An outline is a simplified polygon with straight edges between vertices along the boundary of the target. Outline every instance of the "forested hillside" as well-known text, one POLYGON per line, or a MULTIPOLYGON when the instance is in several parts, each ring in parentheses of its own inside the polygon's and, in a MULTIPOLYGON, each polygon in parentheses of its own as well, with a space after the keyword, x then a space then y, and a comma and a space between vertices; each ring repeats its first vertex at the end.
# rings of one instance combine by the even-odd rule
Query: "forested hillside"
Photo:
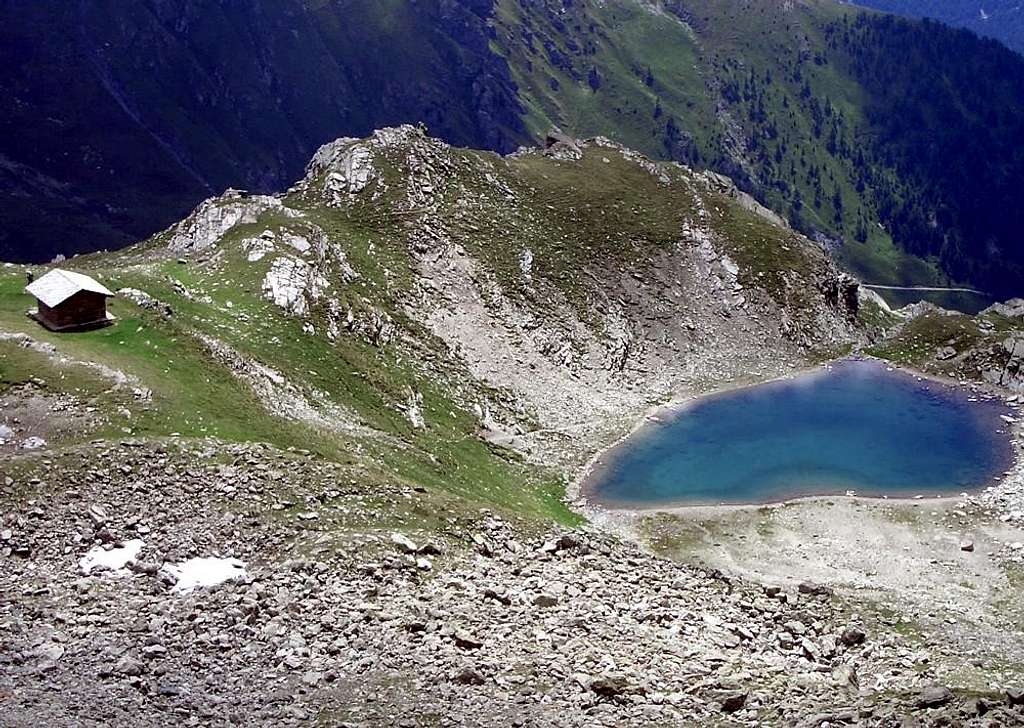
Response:
POLYGON ((967 31, 947 32, 933 23, 915 24, 888 17, 862 16, 853 21, 833 24, 828 30, 829 43, 864 90, 867 127, 866 152, 854 167, 858 189, 869 190, 876 212, 904 248, 917 256, 937 256, 945 270, 958 280, 973 281, 1006 295, 1020 291, 1024 276, 1024 247, 1018 243, 1024 219, 1021 184, 1024 179, 1024 149, 1015 140, 1024 139, 1024 60, 994 41, 979 41, 967 31), (900 54, 902 62, 895 68, 891 59, 900 54))
POLYGON ((206 196, 232 185, 260 191, 287 186, 319 143, 398 122, 424 122, 432 133, 454 143, 506 152, 539 141, 552 125, 576 136, 605 135, 654 156, 720 171, 824 244, 858 275, 877 283, 967 283, 1003 296, 1019 293, 1023 280, 1015 232, 1024 202, 1024 178, 1018 146, 1024 121, 1024 60, 996 43, 938 25, 895 19, 827 1, 725 0, 710 5, 684 0, 526 0, 328 1, 242 2, 208 8, 191 0, 145 0, 127 10, 112 2, 30 6, 0 2, 0 257, 39 261, 63 253, 123 245, 166 224, 206 196))
POLYGON ((997 39, 1018 52, 1024 51, 1024 7, 1019 0, 852 0, 854 4, 910 17, 932 18, 950 25, 969 29, 980 35, 997 39))
POLYGON ((382 0, 323 2, 247 0, 213 4, 191 0, 165 0, 34 3, 0 0, 0 258, 44 260, 56 255, 127 245, 182 217, 199 201, 230 186, 262 191, 286 187, 301 176, 304 166, 318 146, 341 135, 357 136, 402 120, 422 121, 452 142, 509 151, 526 138, 514 89, 503 61, 489 52, 486 31, 487 4, 382 0))

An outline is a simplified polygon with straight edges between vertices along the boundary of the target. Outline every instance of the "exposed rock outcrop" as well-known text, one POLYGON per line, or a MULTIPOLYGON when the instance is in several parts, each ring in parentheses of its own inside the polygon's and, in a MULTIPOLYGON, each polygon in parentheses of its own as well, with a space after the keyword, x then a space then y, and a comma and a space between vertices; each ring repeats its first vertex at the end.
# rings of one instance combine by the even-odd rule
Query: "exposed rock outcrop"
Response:
POLYGON ((302 259, 291 257, 282 257, 274 260, 263 281, 262 288, 267 298, 290 314, 301 316, 308 312, 310 305, 318 301, 328 286, 328 280, 311 265, 302 259))
POLYGON ((270 210, 287 217, 300 217, 301 213, 286 207, 279 198, 263 195, 250 196, 240 192, 229 190, 224 195, 206 200, 186 219, 172 228, 167 243, 167 250, 177 253, 199 252, 217 244, 228 231, 240 224, 252 224, 257 222, 261 214, 270 210))
POLYGON ((173 315, 172 307, 168 304, 156 299, 145 292, 134 288, 127 287, 117 290, 118 295, 131 301, 140 307, 148 310, 155 311, 164 316, 169 317, 173 315))

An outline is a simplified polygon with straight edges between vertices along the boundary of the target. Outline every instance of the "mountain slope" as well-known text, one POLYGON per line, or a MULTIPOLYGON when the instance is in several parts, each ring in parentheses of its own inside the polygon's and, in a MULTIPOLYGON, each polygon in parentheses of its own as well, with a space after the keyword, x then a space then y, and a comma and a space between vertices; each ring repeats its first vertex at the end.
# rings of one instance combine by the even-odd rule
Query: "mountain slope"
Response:
MULTIPOLYGON (((194 715, 205 723, 276 725, 309 723, 591 726, 687 725, 738 720, 754 725, 817 724, 862 714, 890 726, 912 710, 947 724, 970 723, 982 698, 987 717, 1010 725, 1020 710, 991 685, 1019 685, 1018 565, 936 558, 969 523, 994 551, 1011 535, 1022 492, 1011 479, 985 492, 993 511, 957 499, 949 534, 916 529, 917 505, 850 503, 839 525, 865 539, 881 512, 923 560, 899 557, 899 583, 909 570, 934 609, 883 591, 849 564, 855 587, 842 593, 801 579, 819 564, 795 547, 784 585, 652 556, 685 552, 685 536, 664 513, 635 520, 656 532, 644 549, 582 520, 566 489, 592 454, 624 435, 656 403, 791 374, 857 347, 897 320, 837 267, 820 245, 794 231, 723 177, 646 157, 603 138, 561 141, 507 156, 452 147, 410 125, 328 143, 316 153, 301 179, 280 195, 226 194, 205 200, 188 218, 134 247, 70 261, 116 291, 113 327, 70 335, 49 333, 25 316, 24 269, 0 266, 0 613, 6 628, 0 659, 0 721, 6 725, 135 725, 194 715), (194 558, 229 566, 227 582, 190 591, 185 575, 194 558), (89 558, 110 561, 138 548, 123 570, 93 570, 89 558), (956 689, 923 704, 933 681, 956 689), (970 612, 943 610, 950 593, 970 612)), ((752 541, 770 535, 793 508, 750 508, 752 541)), ((719 544, 732 529, 697 524, 704 537, 719 544)), ((891 557, 892 545, 870 554, 873 564, 891 557)), ((820 522, 788 542, 811 541, 820 522)), ((716 546, 692 550, 701 561, 716 546)))
MULTIPOLYGON (((132 423, 132 432, 154 436, 177 432, 305 445, 333 458, 368 437, 376 456, 406 476, 469 495, 481 483, 479 468, 508 470, 485 477, 493 490, 474 497, 511 505, 517 469, 488 449, 477 433, 518 442, 601 425, 670 392, 685 380, 693 386, 827 356, 858 337, 856 283, 840 274, 819 246, 772 222, 770 214, 722 180, 665 163, 659 165, 606 141, 556 145, 551 156, 534 151, 508 158, 449 147, 409 126, 377 132, 367 140, 341 140, 321 148, 303 179, 282 197, 230 195, 208 200, 185 220, 137 248, 78 260, 123 297, 115 303, 118 326, 72 338, 50 337, 23 318, 22 274, 4 274, 5 329, 69 347, 68 357, 98 360, 147 382, 155 408, 132 423), (253 406, 268 410, 253 419, 253 406)), ((536 494, 515 496, 520 510, 543 512, 561 508, 539 483, 536 494)))
POLYGON ((401 121, 420 121, 449 142, 506 152, 540 137, 554 124, 577 136, 605 135, 648 154, 721 171, 803 231, 826 241, 845 265, 875 283, 942 283, 951 279, 1006 296, 1019 290, 1024 255, 1016 241, 1017 219, 992 210, 1017 210, 1024 174, 1016 145, 1024 122, 1024 61, 999 46, 956 31, 894 20, 821 0, 782 4, 773 0, 725 0, 712 5, 631 0, 562 2, 435 0, 426 3, 304 2, 230 4, 208 12, 194 3, 147 1, 128 11, 99 3, 22 8, 16 3, 0 4, 4 68, 0 194, 0 255, 23 260, 126 243, 176 219, 201 198, 230 185, 266 192, 295 177, 314 148, 331 138, 401 121))
MULTIPOLYGON (((706 614, 737 615, 736 589, 765 600, 761 590, 647 556, 611 537, 550 529, 582 520, 566 504, 565 481, 597 446, 621 435, 632 415, 669 396, 769 376, 825 358, 861 336, 855 283, 839 273, 819 246, 787 228, 721 178, 650 160, 603 139, 506 156, 449 147, 410 126, 328 144, 316 154, 303 178, 281 197, 228 195, 207 200, 185 220, 137 247, 73 261, 117 291, 114 327, 70 336, 50 334, 25 317, 24 272, 0 268, 0 392, 5 424, 0 501, 5 516, 0 568, 1 610, 10 629, 1 680, 0 721, 124 725, 202 707, 203 720, 278 725, 293 718, 384 723, 444 716, 464 725, 503 725, 526 714, 542 725, 585 725, 593 721, 577 707, 581 681, 598 697, 607 667, 595 664, 584 681, 569 650, 560 650, 550 673, 528 681, 544 699, 521 706, 523 679, 539 656, 536 640, 524 638, 565 606, 565 619, 595 620, 587 638, 622 664, 660 664, 641 680, 681 694, 657 709, 660 725, 720 714, 717 685, 689 698, 677 638, 621 640, 625 622, 650 631, 636 580, 654 595, 670 585, 706 614), (182 594, 160 564, 213 555, 239 559, 248 573, 216 589, 182 594), (118 543, 141 540, 144 559, 121 578, 75 573, 92 542, 118 543), (61 622, 104 614, 52 649, 55 605, 61 622), (494 667, 472 660, 474 675, 455 679, 484 644, 494 667), (592 598, 556 590, 600 579, 592 598), (38 452, 25 448, 30 436, 46 441, 38 452), (449 693, 468 682, 470 697, 449 693)), ((780 678, 775 654, 745 664, 767 695, 752 716, 834 704, 831 695, 780 678)), ((842 632, 843 610, 825 602, 802 605, 829 634, 842 632)), ((714 634, 686 643, 685 665, 717 660, 714 634)), ((861 667, 867 673, 891 672, 897 651, 876 649, 861 667)), ((632 704, 611 701, 609 720, 633 725, 632 704)), ((795 652, 786 674, 806 669, 795 652)), ((888 683, 910 690, 910 673, 888 683)))
POLYGON ((534 129, 551 120, 581 134, 606 133, 652 155, 671 157, 722 171, 805 232, 823 234, 847 266, 871 282, 942 283, 943 275, 1006 296, 1017 290, 1021 277, 1021 253, 1014 234, 1023 171, 1016 143, 1024 123, 1024 61, 998 45, 963 32, 859 13, 827 2, 785 4, 756 0, 695 6, 685 3, 499 4, 497 39, 536 120, 526 117, 534 129))
POLYGON ((153 1, 126 6, 112 2, 79 2, 27 7, 17 2, 0 2, 3 108, 0 117, 0 194, 0 258, 44 260, 55 255, 118 247, 142 238, 186 214, 202 198, 231 186, 271 191, 295 179, 318 146, 344 133, 357 135, 396 121, 423 120, 454 142, 510 151, 523 134, 518 122, 518 102, 503 64, 488 52, 484 20, 467 4, 394 2, 303 3, 297 0, 216 4, 153 1))
POLYGON ((1017 52, 1024 52, 1024 9, 1018 0, 978 0, 974 2, 962 0, 857 0, 854 4, 904 16, 935 19, 949 25, 968 29, 979 35, 995 38, 1017 52))

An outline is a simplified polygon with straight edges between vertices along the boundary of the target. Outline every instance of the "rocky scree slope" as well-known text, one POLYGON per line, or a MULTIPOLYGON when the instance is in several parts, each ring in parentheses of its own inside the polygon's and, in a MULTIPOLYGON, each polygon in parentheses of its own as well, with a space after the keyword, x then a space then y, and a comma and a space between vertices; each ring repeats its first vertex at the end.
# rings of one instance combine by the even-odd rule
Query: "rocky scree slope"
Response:
POLYGON ((380 518, 408 534, 424 494, 390 485, 369 491, 342 466, 272 448, 197 441, 163 444, 128 441, 83 446, 22 463, 5 489, 5 579, 0 713, 6 725, 133 725, 162 719, 188 725, 250 725, 556 726, 762 725, 902 725, 900 717, 914 714, 926 725, 1015 725, 1020 695, 972 698, 929 687, 930 669, 899 636, 816 585, 765 589, 718 573, 673 564, 601 533, 553 532, 542 538, 496 516, 478 513, 450 520, 441 536, 390 534, 377 528, 380 518), (244 561, 246 573, 216 588, 178 594, 159 564, 213 551, 244 561), (115 543, 123 538, 145 541, 140 557, 121 572, 80 574, 79 555, 94 541, 115 543), (289 492, 316 499, 327 530, 288 511, 289 492), (345 528, 349 538, 342 549, 333 541, 345 528))
POLYGON ((1013 709, 993 692, 981 709, 962 695, 927 693, 932 673, 914 666, 899 636, 821 587, 770 589, 655 558, 613 536, 585 527, 563 504, 565 479, 596 448, 620 435, 654 400, 790 371, 839 353, 863 336, 857 284, 837 270, 821 247, 792 231, 723 178, 648 159, 605 140, 553 139, 550 147, 504 156, 452 148, 411 126, 331 143, 317 152, 303 179, 281 196, 226 195, 206 201, 191 216, 138 248, 74 261, 116 291, 116 326, 67 338, 41 331, 24 317, 23 272, 9 267, 0 274, 0 356, 6 427, 2 469, 0 711, 5 723, 129 724, 171 716, 182 721, 428 725, 683 725, 696 719, 745 724, 852 721, 883 725, 912 709, 937 720, 1013 709), (227 583, 189 591, 180 578, 190 559, 233 559, 227 583), (92 569, 96 559, 121 558, 112 570, 92 569))

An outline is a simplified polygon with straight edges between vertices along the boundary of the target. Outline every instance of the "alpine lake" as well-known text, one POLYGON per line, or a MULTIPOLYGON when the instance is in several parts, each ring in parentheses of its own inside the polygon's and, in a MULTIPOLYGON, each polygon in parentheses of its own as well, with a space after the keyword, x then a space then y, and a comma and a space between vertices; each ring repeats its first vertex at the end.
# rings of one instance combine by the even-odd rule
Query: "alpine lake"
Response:
POLYGON ((994 484, 1013 463, 1008 409, 1001 400, 901 371, 872 359, 844 359, 812 372, 749 387, 709 395, 658 411, 631 435, 598 457, 582 483, 588 500, 612 508, 645 509, 675 506, 771 503, 809 496, 848 495, 900 498, 957 494, 994 484))

